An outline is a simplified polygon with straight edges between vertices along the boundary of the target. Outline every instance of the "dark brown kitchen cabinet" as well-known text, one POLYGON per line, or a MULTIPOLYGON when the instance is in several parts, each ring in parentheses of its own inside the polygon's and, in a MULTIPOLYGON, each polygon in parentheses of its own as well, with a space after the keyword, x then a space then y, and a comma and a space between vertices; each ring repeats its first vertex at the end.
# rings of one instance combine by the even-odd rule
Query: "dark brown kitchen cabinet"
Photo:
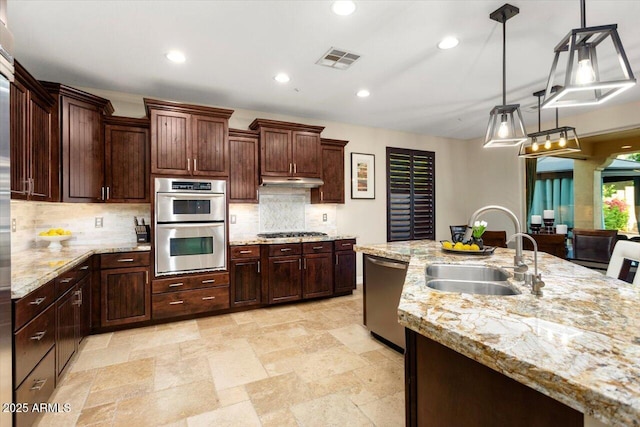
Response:
POLYGON ((270 304, 293 301, 302 299, 302 248, 300 243, 295 244, 276 244, 263 246, 263 259, 266 254, 267 274, 262 280, 266 280, 268 291, 268 301, 270 304))
POLYGON ((356 242, 355 239, 344 239, 334 241, 334 256, 335 260, 334 271, 334 295, 350 294, 356 287, 356 254, 353 248, 356 242))
POLYGON ((239 203, 258 203, 258 194, 259 178, 258 174, 259 166, 259 133, 252 131, 229 129, 229 156, 230 160, 229 173, 229 201, 239 203))
POLYGON ((151 284, 149 278, 149 252, 130 252, 128 253, 106 254, 101 255, 100 308, 100 327, 107 327, 133 324, 151 319, 151 284))
POLYGON ((333 267, 332 258, 333 242, 313 242, 313 243, 303 243, 303 299, 325 296, 330 296, 333 292, 333 267))
POLYGON ((231 307, 252 306, 262 304, 261 291, 261 271, 260 246, 256 245, 250 246, 231 246, 231 253, 230 281, 231 285, 231 307))
POLYGON ((250 124, 250 129, 260 131, 260 170, 262 176, 277 176, 306 177, 321 178, 321 161, 320 134, 325 127, 262 119, 256 119, 250 124))
POLYGON ((34 78, 16 61, 15 66, 15 79, 10 88, 10 116, 11 120, 10 133, 11 171, 10 179, 11 193, 12 199, 23 199, 43 201, 59 201, 59 151, 57 138, 52 138, 53 127, 52 118, 52 109, 54 105, 54 100, 40 83, 34 78))
POLYGON ((58 83, 42 82, 43 85, 56 100, 54 108, 54 138, 59 138, 62 156, 60 164, 62 169, 62 202, 93 202, 106 200, 106 191, 104 171, 104 158, 105 152, 103 128, 103 116, 112 114, 114 110, 109 100, 58 83))
POLYGON ((60 375, 77 350, 78 338, 79 332, 77 326, 79 319, 77 308, 79 300, 76 287, 74 287, 65 293, 55 304, 56 316, 56 372, 59 377, 60 375))
POLYGON ((119 202, 142 203, 149 202, 150 168, 149 120, 111 116, 104 119, 105 147, 105 198, 107 202, 119 202))
POLYGON ((338 203, 343 204, 345 200, 344 152, 344 148, 348 141, 321 138, 321 164, 322 172, 321 177, 324 184, 318 188, 311 188, 311 203, 338 203))
POLYGON ((144 98, 145 106, 150 119, 151 135, 151 173, 168 175, 225 177, 229 175, 228 119, 234 111, 224 109, 149 99, 144 98))

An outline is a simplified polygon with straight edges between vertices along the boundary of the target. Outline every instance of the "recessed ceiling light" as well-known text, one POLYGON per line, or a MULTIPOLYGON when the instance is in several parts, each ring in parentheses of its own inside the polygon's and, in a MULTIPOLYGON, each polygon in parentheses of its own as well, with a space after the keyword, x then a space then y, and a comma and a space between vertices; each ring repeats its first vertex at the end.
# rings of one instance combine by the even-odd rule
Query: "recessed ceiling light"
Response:
POLYGON ((286 83, 290 81, 290 77, 285 73, 280 73, 275 76, 274 75, 274 80, 275 80, 280 83, 286 83))
POLYGON ((171 51, 165 54, 166 58, 175 63, 183 63, 187 60, 186 59, 185 55, 181 52, 177 51, 171 51))
POLYGON ((630 145, 624 145, 620 147, 622 148, 620 149, 629 149, 633 147, 630 145))
POLYGON ((443 50, 450 49, 455 47, 459 44, 459 40, 455 37, 451 36, 443 38, 438 45, 438 49, 439 48, 443 50))
POLYGON ((370 96, 370 92, 369 91, 365 89, 361 89, 355 94, 359 97, 364 98, 370 96))
POLYGON ((347 16, 351 14, 355 11, 356 7, 355 3, 352 1, 334 1, 332 5, 332 11, 336 14, 342 16, 347 16))

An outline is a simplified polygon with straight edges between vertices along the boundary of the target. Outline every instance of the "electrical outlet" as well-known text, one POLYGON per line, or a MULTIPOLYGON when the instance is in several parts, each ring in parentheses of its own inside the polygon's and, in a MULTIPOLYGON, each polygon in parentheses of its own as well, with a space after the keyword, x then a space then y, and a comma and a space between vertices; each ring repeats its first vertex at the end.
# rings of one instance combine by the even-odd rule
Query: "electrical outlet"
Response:
POLYGON ((102 228, 103 226, 103 217, 95 217, 95 228, 102 228))
POLYGON ((325 222, 327 222, 327 213, 323 213, 322 217, 322 221, 325 222))
POLYGON ((236 221, 237 219, 235 214, 231 214, 233 215, 230 215, 230 223, 232 224, 236 224, 236 221))
POLYGON ((17 222, 15 218, 12 218, 11 225, 11 230, 12 232, 16 232, 17 230, 17 222))

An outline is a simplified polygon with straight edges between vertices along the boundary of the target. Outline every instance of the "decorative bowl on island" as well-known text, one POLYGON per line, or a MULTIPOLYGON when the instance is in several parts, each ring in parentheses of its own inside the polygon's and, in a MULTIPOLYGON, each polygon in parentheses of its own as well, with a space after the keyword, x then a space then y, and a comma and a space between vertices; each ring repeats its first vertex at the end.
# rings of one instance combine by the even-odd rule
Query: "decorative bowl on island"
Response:
POLYGON ((60 250, 62 247, 61 242, 69 239, 72 237, 71 232, 67 230, 57 229, 50 229, 49 231, 38 233, 38 239, 50 242, 48 246, 49 250, 60 250))

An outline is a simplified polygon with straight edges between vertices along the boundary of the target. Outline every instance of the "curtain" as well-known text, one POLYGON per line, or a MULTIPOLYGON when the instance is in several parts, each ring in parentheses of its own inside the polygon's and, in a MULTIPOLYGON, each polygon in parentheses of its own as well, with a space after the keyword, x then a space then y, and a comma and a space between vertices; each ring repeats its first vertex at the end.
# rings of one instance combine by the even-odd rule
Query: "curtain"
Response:
POLYGON ((534 159, 525 159, 525 171, 526 175, 525 180, 526 208, 526 212, 529 213, 527 222, 529 222, 534 198, 536 180, 537 166, 537 159, 533 158, 534 159))
POLYGON ((565 224, 572 229, 574 222, 574 205, 573 182, 573 178, 556 178, 554 179, 541 179, 535 181, 534 193, 528 220, 530 221, 530 215, 542 215, 544 210, 554 210, 555 220, 555 224, 565 224))

